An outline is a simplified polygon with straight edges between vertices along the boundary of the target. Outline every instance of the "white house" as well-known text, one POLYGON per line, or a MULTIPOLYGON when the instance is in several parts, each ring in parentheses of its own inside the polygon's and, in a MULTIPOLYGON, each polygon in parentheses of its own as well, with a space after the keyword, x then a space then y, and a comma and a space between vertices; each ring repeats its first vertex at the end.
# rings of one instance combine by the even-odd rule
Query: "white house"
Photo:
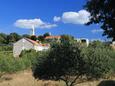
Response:
POLYGON ((81 38, 77 39, 74 39, 81 43, 86 44, 86 46, 89 46, 89 39, 85 38, 81 38))
POLYGON ((42 44, 27 38, 23 38, 21 39, 15 43, 13 45, 13 55, 14 57, 18 57, 21 53, 23 50, 28 50, 33 49, 37 51, 41 51, 46 50, 50 48, 50 45, 48 44, 42 44))

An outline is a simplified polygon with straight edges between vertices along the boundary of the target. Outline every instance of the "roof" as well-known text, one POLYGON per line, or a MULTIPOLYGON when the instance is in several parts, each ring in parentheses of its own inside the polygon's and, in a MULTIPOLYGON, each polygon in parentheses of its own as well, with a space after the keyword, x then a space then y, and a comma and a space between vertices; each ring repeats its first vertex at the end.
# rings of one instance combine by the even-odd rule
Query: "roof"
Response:
POLYGON ((46 36, 45 39, 55 39, 53 38, 59 39, 62 37, 60 36, 46 36))
POLYGON ((23 38, 35 45, 46 46, 51 46, 49 44, 45 44, 39 43, 36 41, 32 40, 28 38, 23 38))
POLYGON ((25 39, 33 44, 38 45, 38 42, 35 41, 28 38, 23 38, 25 39))
POLYGON ((47 46, 47 47, 51 45, 49 44, 38 44, 42 46, 47 46))

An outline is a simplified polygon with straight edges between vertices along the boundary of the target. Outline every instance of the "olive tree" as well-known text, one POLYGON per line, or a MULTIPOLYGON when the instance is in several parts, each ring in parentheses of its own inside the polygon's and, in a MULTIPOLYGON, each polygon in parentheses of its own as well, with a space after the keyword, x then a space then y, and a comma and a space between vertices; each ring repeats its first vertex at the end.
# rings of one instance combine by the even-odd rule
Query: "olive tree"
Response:
POLYGON ((80 55, 81 51, 77 45, 78 44, 72 43, 63 43, 65 44, 59 43, 61 44, 58 44, 52 47, 47 55, 44 55, 38 58, 36 65, 35 63, 34 65, 32 69, 33 69, 33 75, 36 79, 37 78, 45 80, 63 80, 66 84, 68 86, 73 86, 78 78, 85 73, 84 70, 85 65, 85 61, 83 60, 83 56, 80 55))
POLYGON ((93 48, 95 47, 89 47, 84 49, 84 50, 81 52, 85 54, 84 59, 85 57, 86 65, 86 71, 85 69, 86 73, 87 74, 85 74, 88 80, 89 79, 96 79, 103 78, 107 78, 108 76, 113 70, 111 69, 114 69, 110 67, 112 67, 111 61, 112 63, 111 55, 109 55, 110 53, 110 49, 102 48, 101 46, 100 49, 98 45, 97 47, 93 48))

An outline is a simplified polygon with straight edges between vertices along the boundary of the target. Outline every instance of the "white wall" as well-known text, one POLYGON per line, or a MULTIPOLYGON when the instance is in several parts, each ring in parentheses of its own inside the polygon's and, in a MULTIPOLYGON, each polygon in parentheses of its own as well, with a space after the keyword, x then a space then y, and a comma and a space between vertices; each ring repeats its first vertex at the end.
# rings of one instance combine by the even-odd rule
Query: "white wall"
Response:
POLYGON ((41 51, 46 50, 50 48, 51 47, 47 46, 35 45, 34 48, 36 51, 41 51))

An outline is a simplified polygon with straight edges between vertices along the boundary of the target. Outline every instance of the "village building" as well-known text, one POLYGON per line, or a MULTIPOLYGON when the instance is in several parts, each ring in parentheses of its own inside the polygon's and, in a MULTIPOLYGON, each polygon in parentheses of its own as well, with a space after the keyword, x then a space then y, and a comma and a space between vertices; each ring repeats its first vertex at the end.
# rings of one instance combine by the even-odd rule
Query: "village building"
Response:
POLYGON ((115 48, 115 41, 113 41, 110 45, 114 50, 115 48))
POLYGON ((84 44, 87 46, 89 46, 89 39, 85 38, 81 38, 77 39, 74 39, 78 41, 77 42, 84 44))
POLYGON ((28 50, 33 49, 37 51, 41 51, 46 50, 50 48, 50 45, 48 44, 42 44, 32 40, 28 38, 23 38, 21 39, 15 43, 13 45, 13 55, 14 57, 18 57, 21 53, 23 50, 28 50))
POLYGON ((61 36, 46 36, 44 39, 48 42, 54 42, 52 41, 57 42, 55 41, 60 42, 61 36))

